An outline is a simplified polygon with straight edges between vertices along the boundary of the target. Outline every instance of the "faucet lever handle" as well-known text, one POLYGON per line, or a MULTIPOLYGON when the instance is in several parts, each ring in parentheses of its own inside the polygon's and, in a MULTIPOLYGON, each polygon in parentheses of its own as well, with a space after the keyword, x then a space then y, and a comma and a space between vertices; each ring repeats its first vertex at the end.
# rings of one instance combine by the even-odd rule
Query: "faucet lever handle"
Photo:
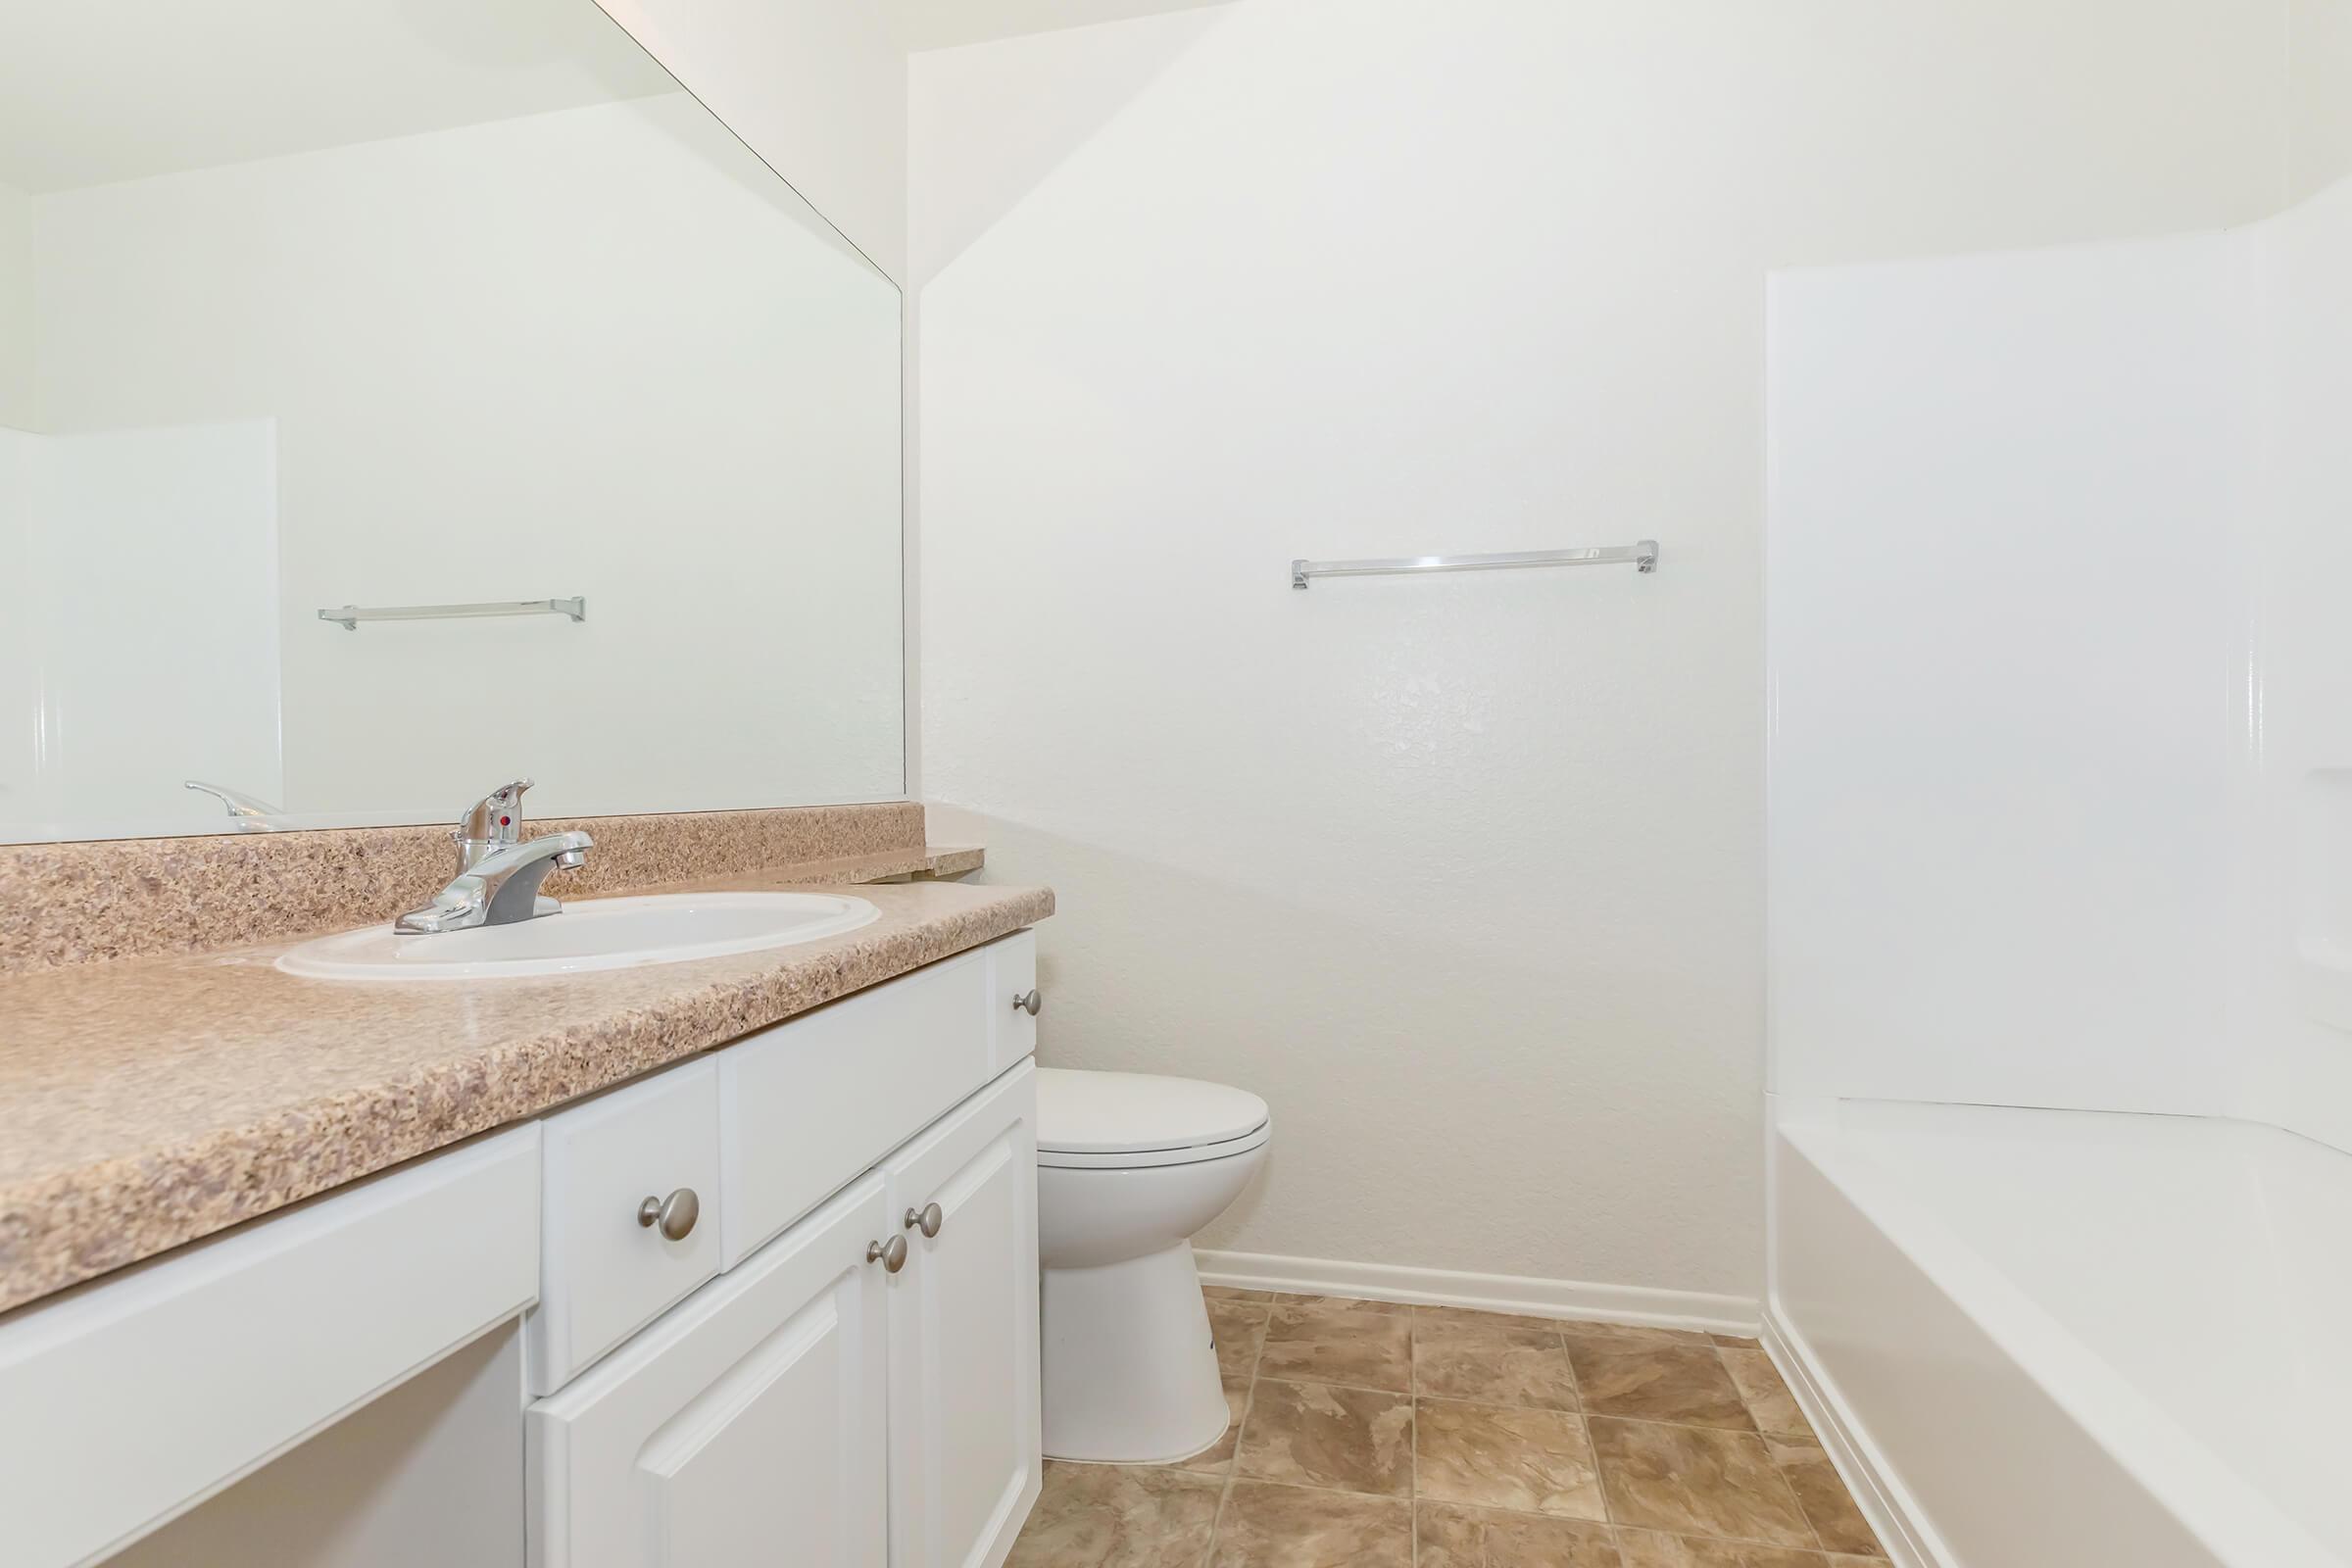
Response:
POLYGON ((278 813, 277 808, 240 791, 201 780, 191 779, 182 782, 185 789, 212 796, 220 801, 239 831, 269 831, 276 825, 270 819, 278 813))
POLYGON ((535 784, 530 778, 522 778, 499 787, 473 806, 458 825, 455 836, 461 844, 476 844, 502 847, 519 842, 520 797, 535 784))

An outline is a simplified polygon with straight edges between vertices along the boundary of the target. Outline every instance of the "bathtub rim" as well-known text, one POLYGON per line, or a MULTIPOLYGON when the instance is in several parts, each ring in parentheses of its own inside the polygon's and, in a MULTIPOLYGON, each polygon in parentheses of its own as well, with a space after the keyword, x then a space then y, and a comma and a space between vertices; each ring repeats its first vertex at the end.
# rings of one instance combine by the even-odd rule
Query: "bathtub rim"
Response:
MULTIPOLYGON (((1783 1160, 1799 1158, 1854 1209, 1892 1252, 1937 1292, 2137 1489, 2218 1562, 2243 1568, 2341 1568, 2352 1559, 2335 1550, 2132 1383, 2018 1285, 1871 1152, 1838 1145, 1839 1117, 1878 1103, 1912 1105, 1907 1102, 1827 1101, 1772 1106, 1768 1179, 1768 1270, 1762 1339, 1896 1568, 1971 1568, 1940 1538, 1890 1457, 1873 1440, 1788 1306, 1782 1287, 1783 1160)), ((1936 1109, 2102 1118, 2134 1113, 1940 1105, 1936 1109)), ((2226 1122, 2227 1118, 2167 1117, 2169 1123, 2226 1122)))

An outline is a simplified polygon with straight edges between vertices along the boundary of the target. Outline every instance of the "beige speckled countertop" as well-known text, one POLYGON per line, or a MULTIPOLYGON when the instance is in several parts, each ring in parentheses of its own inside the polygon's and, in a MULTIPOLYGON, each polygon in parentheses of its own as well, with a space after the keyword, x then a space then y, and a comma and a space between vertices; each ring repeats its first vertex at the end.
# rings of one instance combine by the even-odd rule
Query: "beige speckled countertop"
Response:
MULTIPOLYGON (((879 921, 841 937, 757 954, 537 980, 342 984, 294 979, 271 966, 291 942, 59 968, 0 979, 0 1311, 683 1058, 845 995, 1035 923, 1054 907, 1048 889, 917 883, 858 889, 882 911, 879 921)), ((788 888, 855 879, 877 866, 802 866, 695 883, 710 889, 788 888)))

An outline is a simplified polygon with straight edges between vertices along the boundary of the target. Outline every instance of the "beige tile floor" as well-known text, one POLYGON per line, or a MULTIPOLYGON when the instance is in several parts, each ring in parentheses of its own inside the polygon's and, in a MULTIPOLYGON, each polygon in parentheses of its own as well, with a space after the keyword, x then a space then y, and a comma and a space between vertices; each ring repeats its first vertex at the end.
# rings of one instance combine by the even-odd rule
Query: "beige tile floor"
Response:
POLYGON ((1754 1342, 1680 1331, 1577 1323, 1342 1299, 1210 1290, 1208 1304, 1234 1420, 1221 1444, 1190 1461, 1151 1468, 1048 1463, 1041 1499, 1008 1561, 1016 1568, 1886 1568, 1878 1545, 1771 1363, 1754 1342))

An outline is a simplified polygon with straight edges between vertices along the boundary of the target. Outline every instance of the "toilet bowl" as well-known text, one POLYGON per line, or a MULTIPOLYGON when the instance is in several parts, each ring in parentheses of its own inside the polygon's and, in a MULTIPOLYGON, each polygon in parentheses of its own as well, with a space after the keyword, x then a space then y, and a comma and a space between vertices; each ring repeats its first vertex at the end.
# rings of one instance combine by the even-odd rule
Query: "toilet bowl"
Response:
POLYGON ((1201 1081, 1139 1074, 1042 1069, 1037 1076, 1044 1451, 1054 1458, 1105 1463, 1160 1463, 1188 1457, 1218 1443, 1230 1418, 1189 1239, 1238 1197, 1263 1160, 1271 1125, 1266 1102, 1244 1091, 1201 1081))

